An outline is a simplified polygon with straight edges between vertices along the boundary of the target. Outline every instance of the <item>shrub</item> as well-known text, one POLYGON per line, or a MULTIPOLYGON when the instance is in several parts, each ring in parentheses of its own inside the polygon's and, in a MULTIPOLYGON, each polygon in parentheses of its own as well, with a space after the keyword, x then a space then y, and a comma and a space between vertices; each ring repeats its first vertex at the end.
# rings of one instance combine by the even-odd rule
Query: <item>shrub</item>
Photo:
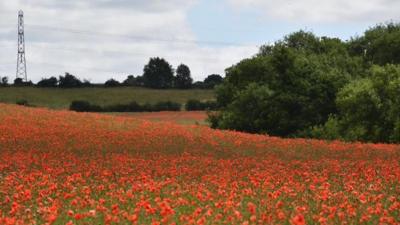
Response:
POLYGON ((180 111, 181 107, 181 104, 174 102, 168 101, 164 101, 166 102, 159 102, 154 105, 152 111, 180 111))
POLYGON ((14 86, 19 87, 33 86, 33 85, 32 81, 26 81, 26 82, 21 78, 16 78, 14 81, 14 86))
POLYGON ((205 79, 203 83, 204 83, 204 88, 212 89, 216 86, 222 84, 223 80, 223 78, 218 74, 213 74, 211 75, 210 75, 206 78, 205 79))
POLYGON ((27 100, 25 99, 20 99, 16 101, 17 106, 18 105, 25 106, 29 106, 29 104, 27 100))
POLYGON ((121 86, 120 82, 114 79, 110 79, 106 81, 104 85, 106 87, 116 87, 121 86))
POLYGON ((143 111, 143 107, 139 104, 136 102, 134 101, 127 104, 120 104, 112 105, 104 107, 103 111, 108 112, 141 112, 143 111))
POLYGON ((57 87, 58 81, 59 80, 55 77, 51 77, 49 78, 44 78, 37 83, 37 86, 40 87, 57 87))
POLYGON ((64 88, 78 88, 83 86, 83 85, 82 81, 81 81, 73 75, 68 73, 65 73, 65 76, 60 76, 59 79, 59 87, 64 88))
POLYGON ((118 104, 106 106, 103 107, 98 105, 92 104, 87 101, 73 101, 70 106, 70 110, 81 112, 147 112, 170 111, 180 111, 181 107, 181 104, 169 101, 163 102, 159 102, 153 105, 148 103, 142 105, 134 101, 127 104, 118 104))
POLYGON ((198 111, 211 110, 215 110, 219 107, 217 107, 217 102, 213 101, 208 101, 202 102, 198 100, 195 100, 192 99, 188 100, 185 106, 185 109, 188 111, 198 111))
POLYGON ((96 105, 92 104, 87 101, 86 101, 76 100, 78 101, 73 101, 70 106, 70 110, 80 112, 103 112, 103 110, 101 106, 96 105))

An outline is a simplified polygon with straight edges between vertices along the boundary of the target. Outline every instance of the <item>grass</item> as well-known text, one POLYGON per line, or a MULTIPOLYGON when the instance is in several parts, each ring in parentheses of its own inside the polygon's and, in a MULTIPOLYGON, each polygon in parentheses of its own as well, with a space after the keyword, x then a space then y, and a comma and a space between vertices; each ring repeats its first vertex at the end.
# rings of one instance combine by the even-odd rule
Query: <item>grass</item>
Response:
POLYGON ((88 88, 70 89, 48 88, 22 87, 9 87, 5 88, 0 88, 0 102, 14 104, 19 100, 25 99, 31 104, 37 106, 55 109, 64 109, 69 107, 70 103, 74 100, 86 100, 94 104, 102 105, 121 104, 136 101, 140 103, 152 103, 169 100, 183 104, 189 99, 206 100, 210 100, 214 99, 214 94, 213 90, 202 90, 198 89, 188 90, 160 90, 132 87, 104 88, 88 88))

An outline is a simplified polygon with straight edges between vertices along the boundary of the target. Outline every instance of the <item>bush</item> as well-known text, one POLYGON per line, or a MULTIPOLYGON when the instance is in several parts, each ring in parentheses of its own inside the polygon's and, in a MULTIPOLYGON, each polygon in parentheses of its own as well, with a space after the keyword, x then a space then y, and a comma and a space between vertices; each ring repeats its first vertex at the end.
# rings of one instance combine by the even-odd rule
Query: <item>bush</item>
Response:
POLYGON ((0 86, 4 87, 8 86, 8 77, 0 77, 0 86))
POLYGON ((58 81, 59 80, 55 77, 51 77, 49 78, 44 78, 37 83, 37 86, 40 87, 57 87, 58 81))
POLYGON ((59 79, 59 87, 64 88, 78 88, 83 86, 83 85, 82 81, 77 78, 73 75, 68 73, 65 73, 65 76, 60 76, 59 79))
POLYGON ((77 100, 79 101, 73 101, 70 106, 70 110, 80 112, 103 112, 103 110, 101 106, 96 105, 92 104, 87 101, 83 101, 77 100))
POLYGON ((204 82, 200 81, 197 81, 193 83, 192 86, 193 89, 205 89, 206 88, 204 82))
POLYGON ((312 129, 310 135, 311 137, 327 139, 340 139, 348 141, 354 141, 400 143, 400 101, 398 96, 400 96, 400 66, 392 65, 387 65, 383 67, 379 66, 373 66, 369 72, 369 77, 356 80, 350 83, 340 90, 337 97, 336 102, 339 111, 335 116, 331 116, 324 125, 317 126, 312 129))
POLYGON ((206 78, 205 79, 203 83, 204 83, 204 88, 212 89, 216 86, 222 84, 223 80, 223 78, 218 74, 213 74, 211 75, 210 75, 206 78))
POLYGON ((202 102, 198 100, 196 100, 190 99, 192 100, 188 100, 185 106, 185 109, 188 111, 198 111, 211 110, 215 110, 219 107, 217 107, 217 102, 214 101, 210 101, 202 102))
POLYGON ((134 101, 127 104, 118 104, 106 106, 103 107, 98 105, 92 104, 87 101, 73 101, 70 106, 70 110, 80 112, 147 112, 170 111, 180 111, 181 107, 181 104, 169 101, 163 102, 159 102, 153 105, 148 103, 142 105, 134 101))
POLYGON ((169 101, 164 101, 166 102, 159 102, 154 105, 152 111, 157 111, 155 112, 162 111, 180 111, 181 107, 181 104, 169 101))
POLYGON ((387 65, 383 67, 379 66, 373 66, 370 71, 368 78, 360 79, 350 83, 339 92, 336 100, 339 111, 339 117, 341 121, 342 135, 346 140, 350 140, 380 142, 387 142, 400 143, 399 133, 400 115, 400 65, 387 65))
POLYGON ((141 112, 143 111, 143 107, 139 104, 137 102, 133 101, 133 102, 126 104, 120 104, 112 105, 104 107, 103 111, 108 112, 141 112))
POLYGON ((104 85, 106 87, 116 87, 121 86, 120 82, 114 79, 110 79, 106 81, 104 85))
POLYGON ((279 112, 273 110, 275 102, 271 101, 274 94, 274 92, 269 89, 267 85, 261 85, 254 83, 248 85, 245 89, 239 92, 237 97, 228 107, 226 111, 217 114, 213 114, 209 120, 214 128, 243 130, 252 133, 266 133, 276 135, 283 131, 276 127, 276 124, 283 121, 275 120, 274 114, 279 112))
POLYGON ((328 140, 336 140, 340 139, 343 140, 340 122, 336 116, 330 116, 327 122, 323 125, 319 125, 312 128, 306 136, 310 136, 314 138, 328 140))
POLYGON ((33 86, 33 85, 32 81, 28 81, 26 82, 21 78, 16 78, 14 81, 14 86, 18 87, 22 87, 33 86))
POLYGON ((29 106, 29 104, 27 100, 25 99, 20 99, 16 101, 17 106, 18 105, 25 106, 29 106))

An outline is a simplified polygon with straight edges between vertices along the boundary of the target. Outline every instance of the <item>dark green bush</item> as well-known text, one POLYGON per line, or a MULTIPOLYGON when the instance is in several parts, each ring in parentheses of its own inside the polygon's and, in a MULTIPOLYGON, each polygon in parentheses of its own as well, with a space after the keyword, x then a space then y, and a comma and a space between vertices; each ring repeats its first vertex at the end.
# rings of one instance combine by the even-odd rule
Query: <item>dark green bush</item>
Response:
POLYGON ((20 99, 16 101, 17 106, 18 105, 25 106, 29 106, 29 104, 27 100, 25 99, 20 99))
POLYGON ((181 107, 181 104, 169 101, 164 101, 166 102, 159 102, 154 105, 153 106, 152 111, 180 111, 181 107))
POLYGON ((127 104, 118 104, 106 106, 103 107, 98 105, 92 104, 86 101, 73 101, 70 106, 70 110, 81 112, 146 112, 169 111, 180 111, 181 107, 181 104, 169 101, 163 102, 159 102, 153 105, 148 103, 142 105, 134 101, 127 104))
POLYGON ((78 101, 73 101, 70 106, 70 110, 80 112, 102 112, 104 111, 102 107, 94 104, 92 104, 87 101, 86 101, 76 100, 78 101))
POLYGON ((185 109, 188 111, 198 111, 211 110, 215 110, 219 107, 217 107, 217 102, 213 101, 207 101, 203 102, 198 100, 191 99, 190 101, 189 99, 185 105, 185 109))

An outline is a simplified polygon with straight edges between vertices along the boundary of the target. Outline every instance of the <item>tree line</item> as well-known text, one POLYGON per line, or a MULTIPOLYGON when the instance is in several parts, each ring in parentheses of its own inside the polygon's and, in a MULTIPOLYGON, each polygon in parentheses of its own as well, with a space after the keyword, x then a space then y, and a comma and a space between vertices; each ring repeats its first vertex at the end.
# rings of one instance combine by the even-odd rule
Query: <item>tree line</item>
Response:
POLYGON ((347 141, 359 141, 400 143, 400 24, 388 23, 378 25, 369 29, 361 36, 354 37, 347 41, 343 41, 337 38, 319 37, 311 32, 299 31, 286 36, 275 43, 262 46, 255 56, 243 60, 231 67, 226 69, 226 76, 222 84, 216 88, 216 96, 220 111, 210 115, 209 119, 214 128, 227 129, 285 137, 297 137, 329 139, 341 139, 347 141))
MULTIPOLYGON (((183 64, 179 65, 176 70, 163 58, 155 57, 149 60, 148 64, 144 66, 143 74, 138 76, 128 75, 124 81, 120 82, 112 77, 103 84, 93 84, 87 80, 81 80, 75 76, 69 73, 64 73, 66 75, 57 77, 53 76, 48 78, 43 78, 36 84, 30 81, 25 82, 20 78, 16 78, 14 81, 13 86, 31 86, 55 88, 57 87, 64 88, 74 88, 98 86, 110 87, 131 86, 159 89, 168 89, 172 88, 181 89, 189 89, 193 88, 202 89, 212 89, 217 85, 222 84, 223 78, 217 74, 212 74, 208 76, 202 81, 193 82, 190 69, 187 65, 183 64)), ((0 86, 8 86, 10 85, 7 77, 0 77, 0 86)))

